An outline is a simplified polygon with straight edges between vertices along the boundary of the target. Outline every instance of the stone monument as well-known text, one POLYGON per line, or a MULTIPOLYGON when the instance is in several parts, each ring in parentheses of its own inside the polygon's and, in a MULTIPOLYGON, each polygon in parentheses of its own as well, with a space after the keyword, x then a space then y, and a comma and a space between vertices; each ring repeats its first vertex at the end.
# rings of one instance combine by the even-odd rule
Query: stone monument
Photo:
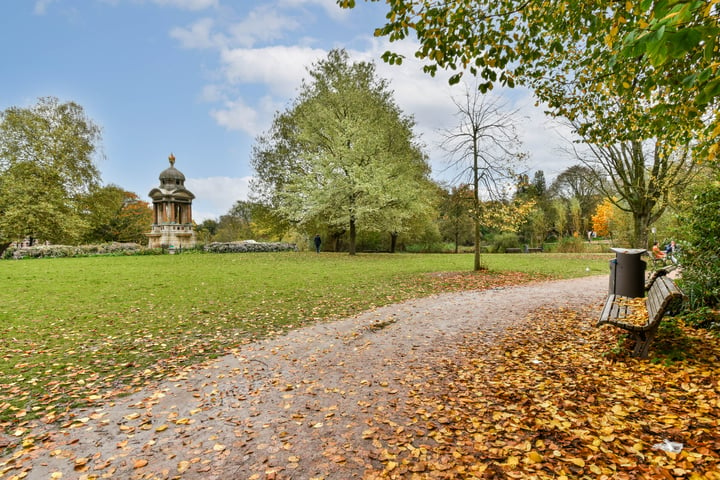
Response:
POLYGON ((153 222, 151 232, 147 233, 149 240, 148 247, 153 248, 169 248, 172 253, 175 249, 192 248, 196 243, 196 235, 193 228, 192 217, 192 200, 196 197, 184 187, 185 177, 181 172, 174 167, 175 161, 175 156, 171 153, 168 158, 170 166, 159 174, 160 186, 152 189, 148 194, 153 202, 153 222))

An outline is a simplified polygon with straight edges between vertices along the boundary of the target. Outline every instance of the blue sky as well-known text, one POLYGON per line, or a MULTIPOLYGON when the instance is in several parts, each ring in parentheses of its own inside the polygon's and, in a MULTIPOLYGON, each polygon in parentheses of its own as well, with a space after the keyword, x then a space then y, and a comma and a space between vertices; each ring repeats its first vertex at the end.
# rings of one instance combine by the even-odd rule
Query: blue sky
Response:
MULTIPOLYGON (((463 92, 446 84, 447 74, 432 78, 422 73, 421 66, 412 59, 412 42, 393 44, 393 49, 407 53, 408 59, 401 67, 385 65, 379 57, 389 47, 385 39, 373 38, 372 31, 384 22, 385 2, 361 3, 353 10, 341 10, 333 0, 5 0, 0 18, 0 56, 4 68, 0 77, 0 110, 12 106, 29 106, 45 95, 79 103, 104 132, 98 162, 104 184, 116 184, 149 201, 147 193, 158 184, 158 174, 168 166, 167 157, 172 152, 176 158, 176 167, 186 175, 186 185, 196 196, 193 209, 196 222, 225 214, 236 200, 246 198, 248 182, 253 173, 249 160, 255 137, 269 128, 274 112, 284 110, 295 96, 308 66, 327 55, 331 48, 345 48, 354 60, 375 61, 379 75, 388 79, 398 104, 405 113, 415 117, 418 133, 428 149, 435 178, 442 178, 446 163, 439 147, 440 131, 456 124, 451 97, 463 92)), ((524 90, 500 92, 512 107, 521 109, 526 119, 521 123, 526 150, 530 152, 528 170, 543 169, 549 179, 573 163, 555 148, 563 142, 524 90)))

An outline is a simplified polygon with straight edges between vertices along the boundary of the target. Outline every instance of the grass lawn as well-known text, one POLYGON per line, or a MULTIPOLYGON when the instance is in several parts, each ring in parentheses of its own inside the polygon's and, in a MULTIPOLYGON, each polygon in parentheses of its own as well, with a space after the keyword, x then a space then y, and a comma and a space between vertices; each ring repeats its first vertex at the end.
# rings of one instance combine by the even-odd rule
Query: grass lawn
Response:
POLYGON ((184 365, 208 359, 256 338, 319 321, 350 315, 373 307, 433 293, 520 283, 539 278, 562 278, 608 273, 611 254, 535 254, 483 255, 488 271, 472 273, 472 255, 367 254, 351 257, 346 254, 285 253, 253 254, 191 254, 156 256, 99 257, 10 261, 0 261, 0 433, 21 428, 26 420, 40 416, 49 421, 60 419, 72 407, 138 388, 150 381, 174 373, 184 365))

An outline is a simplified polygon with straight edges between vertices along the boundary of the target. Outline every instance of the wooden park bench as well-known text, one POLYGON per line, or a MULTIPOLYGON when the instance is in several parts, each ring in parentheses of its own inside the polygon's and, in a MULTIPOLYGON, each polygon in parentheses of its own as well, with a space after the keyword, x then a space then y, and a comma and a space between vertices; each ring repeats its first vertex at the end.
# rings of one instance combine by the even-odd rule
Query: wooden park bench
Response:
POLYGON ((522 253, 522 249, 520 248, 506 248, 505 251, 505 253, 522 253))
POLYGON ((635 299, 619 295, 609 294, 596 326, 610 324, 626 330, 633 336, 636 344, 631 355, 645 359, 648 355, 648 348, 655 336, 662 318, 669 313, 676 313, 682 304, 683 294, 670 277, 661 275, 654 278, 645 298, 639 298, 635 299))

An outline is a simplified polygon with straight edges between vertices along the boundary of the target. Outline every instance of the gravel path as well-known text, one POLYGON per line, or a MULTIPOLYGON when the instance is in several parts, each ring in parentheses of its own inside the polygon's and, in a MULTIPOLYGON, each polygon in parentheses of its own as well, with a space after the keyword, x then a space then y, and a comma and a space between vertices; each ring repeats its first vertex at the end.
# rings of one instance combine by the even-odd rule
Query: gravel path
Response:
POLYGON ((166 479, 341 479, 360 478, 367 467, 373 465, 373 442, 367 432, 375 412, 392 408, 404 399, 404 387, 399 381, 407 370, 441 356, 454 356, 454 346, 469 335, 492 343, 508 326, 522 322, 528 313, 548 303, 549 294, 563 302, 551 305, 571 308, 597 304, 598 308, 607 292, 607 275, 539 283, 515 287, 439 295, 379 308, 348 319, 308 327, 248 345, 208 365, 189 369, 185 374, 109 404, 79 411, 73 420, 49 432, 44 443, 36 440, 36 449, 14 459, 0 459, 0 472, 13 462, 21 467, 0 474, 2 480, 27 470, 27 479, 166 479))

